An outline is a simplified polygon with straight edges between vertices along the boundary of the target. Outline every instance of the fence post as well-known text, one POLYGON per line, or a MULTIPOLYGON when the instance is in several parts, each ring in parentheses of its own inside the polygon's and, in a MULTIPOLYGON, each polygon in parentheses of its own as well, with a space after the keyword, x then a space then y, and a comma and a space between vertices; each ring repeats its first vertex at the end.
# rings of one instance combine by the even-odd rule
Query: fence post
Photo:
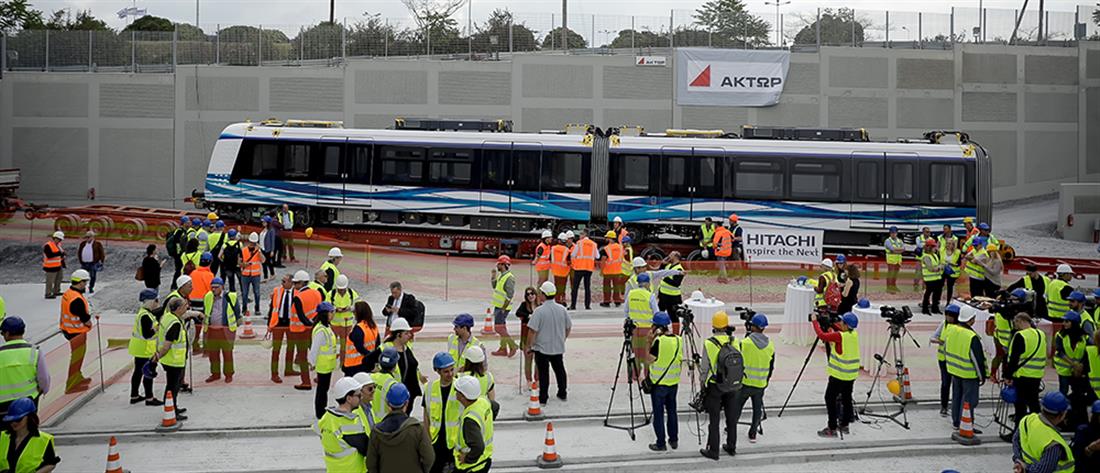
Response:
POLYGON ((44 71, 47 72, 49 71, 49 30, 45 30, 45 44, 44 46, 45 50, 44 67, 44 71))
POLYGON ((890 25, 889 12, 888 9, 885 13, 885 43, 883 47, 890 48, 890 25))
POLYGON ((816 10, 815 33, 815 39, 818 50, 820 50, 821 46, 821 11, 820 7, 816 10))
POLYGON ((174 72, 178 63, 178 26, 174 26, 173 32, 172 43, 172 60, 173 72, 174 72))
POLYGON ((635 17, 631 15, 631 27, 630 46, 632 50, 635 48, 635 17))
POLYGON ((669 39, 669 48, 672 49, 675 47, 674 42, 674 10, 670 8, 669 39))
POLYGON ((988 9, 983 8, 980 12, 980 32, 981 42, 985 44, 987 36, 986 31, 987 15, 988 9))
POLYGON ((304 45, 305 39, 302 34, 304 30, 304 26, 300 26, 299 34, 297 39, 299 43, 299 60, 298 62, 300 66, 304 58, 304 45))
POLYGON ((918 49, 923 49, 923 36, 922 32, 923 25, 922 12, 918 12, 918 49))
POLYGON ((389 35, 388 20, 386 20, 386 28, 384 31, 384 57, 388 57, 388 43, 389 35))
POLYGON ((220 24, 216 25, 217 31, 216 30, 215 57, 215 64, 220 64, 220 24))
POLYGON ((955 41, 955 32, 954 34, 955 26, 955 7, 951 7, 949 23, 949 28, 950 42, 954 47, 955 41))
POLYGON ((88 71, 91 72, 93 71, 93 46, 94 34, 92 30, 88 30, 88 71))
MULTIPOLYGON (((856 47, 856 26, 858 22, 855 19, 855 11, 853 8, 852 16, 853 20, 851 26, 851 37, 852 47, 856 47)), ((866 31, 864 31, 865 35, 866 37, 866 31)))
POLYGON ((593 49, 597 47, 596 26, 595 28, 596 16, 597 15, 593 14, 591 16, 591 33, 592 41, 590 45, 593 49))
POLYGON ((514 53, 514 23, 510 21, 509 26, 509 36, 508 40, 509 48, 509 53, 512 54, 514 53))
POLYGON ((131 73, 137 73, 136 64, 136 31, 131 30, 131 73))
POLYGON ((263 61, 262 56, 262 35, 263 33, 262 24, 260 24, 258 32, 258 55, 257 66, 262 66, 263 61))
POLYGON ((7 70, 7 53, 6 49, 7 45, 7 35, 0 33, 0 76, 2 76, 3 72, 7 70))
POLYGON ((341 30, 341 51, 342 63, 346 64, 347 60, 347 35, 346 37, 347 30, 347 26, 346 17, 344 17, 343 26, 341 30))
POLYGON ((555 47, 555 36, 552 31, 554 27, 555 23, 555 14, 551 13, 551 27, 549 37, 550 35, 551 45, 551 49, 552 51, 555 47))

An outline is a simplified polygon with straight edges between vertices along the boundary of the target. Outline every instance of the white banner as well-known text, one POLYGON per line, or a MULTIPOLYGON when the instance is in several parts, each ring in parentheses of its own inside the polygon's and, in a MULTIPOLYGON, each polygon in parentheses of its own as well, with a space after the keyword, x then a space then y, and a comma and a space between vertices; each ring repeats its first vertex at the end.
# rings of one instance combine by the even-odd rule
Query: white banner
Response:
POLYGON ((823 230, 811 230, 780 228, 743 228, 743 246, 746 258, 753 262, 788 262, 816 264, 820 264, 823 258, 823 230))
POLYGON ((678 105, 765 107, 777 104, 783 89, 789 69, 790 51, 770 51, 698 48, 678 48, 676 57, 677 91, 676 97, 678 105))

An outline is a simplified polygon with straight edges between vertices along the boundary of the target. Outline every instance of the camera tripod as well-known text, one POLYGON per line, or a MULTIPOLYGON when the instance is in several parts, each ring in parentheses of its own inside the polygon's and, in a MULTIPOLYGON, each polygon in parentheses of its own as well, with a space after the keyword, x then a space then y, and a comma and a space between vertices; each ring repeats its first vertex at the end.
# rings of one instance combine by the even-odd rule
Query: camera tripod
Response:
POLYGON ((632 441, 636 439, 635 430, 648 425, 651 420, 645 405, 645 396, 639 387, 635 386, 636 378, 641 372, 632 348, 632 329, 627 329, 619 356, 616 375, 611 388, 611 394, 604 420, 604 427, 627 431, 632 441), (624 365, 624 358, 626 362, 628 395, 630 410, 630 425, 613 425, 610 420, 611 412, 620 378, 624 365), (636 422, 635 402, 635 395, 637 395, 643 419, 640 423, 636 422))
MULTIPOLYGON (((782 417, 782 416, 792 397, 808 364, 816 350, 816 348, 820 342, 820 338, 815 337, 809 351, 785 401, 776 417, 782 417)), ((835 311, 830 312, 827 308, 818 308, 814 310, 819 318, 830 316, 836 317, 835 311)), ((821 324, 823 332, 830 330, 831 323, 821 324)), ((811 321, 815 314, 811 313, 809 316, 811 321)), ((828 354, 829 346, 826 344, 827 356, 828 354)))
MULTIPOLYGON (((701 365, 701 357, 699 352, 696 347, 696 338, 698 335, 698 331, 695 325, 693 316, 689 316, 682 319, 681 330, 681 336, 684 340, 689 378, 689 382, 691 395, 691 399, 696 399, 700 391, 699 386, 705 381, 701 372, 698 381, 696 375, 701 365)), ((698 444, 701 445, 702 434, 700 416, 698 410, 693 409, 695 413, 696 431, 698 444)))
MULTIPOLYGON (((868 404, 877 384, 882 376, 883 369, 887 362, 885 356, 889 352, 893 356, 896 379, 900 382, 905 369, 903 354, 903 344, 901 340, 903 334, 909 337, 919 349, 920 345, 903 324, 889 323, 889 338, 882 354, 875 354, 874 358, 878 363, 872 383, 862 407, 861 407, 858 415, 888 419, 909 430, 906 408, 908 402, 904 397, 904 393, 898 396, 894 396, 894 401, 899 403, 899 408, 896 412, 876 414, 868 410, 868 404), (900 415, 901 420, 897 419, 900 415)), ((882 402, 885 408, 885 401, 882 402)))

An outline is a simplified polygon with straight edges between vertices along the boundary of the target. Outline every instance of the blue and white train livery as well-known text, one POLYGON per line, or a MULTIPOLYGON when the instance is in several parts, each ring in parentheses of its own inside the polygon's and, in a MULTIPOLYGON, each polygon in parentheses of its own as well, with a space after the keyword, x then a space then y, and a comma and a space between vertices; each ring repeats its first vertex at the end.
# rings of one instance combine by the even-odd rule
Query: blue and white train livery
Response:
POLYGON ((884 229, 893 225, 912 231, 922 226, 960 225, 965 215, 988 219, 991 201, 989 160, 984 149, 973 143, 818 141, 652 136, 604 136, 588 134, 492 133, 441 131, 349 129, 338 127, 287 126, 293 122, 235 123, 225 128, 214 147, 203 192, 196 192, 200 205, 248 221, 273 206, 289 203, 304 223, 371 224, 432 224, 519 233, 584 224, 604 225, 609 217, 621 217, 637 235, 692 235, 706 216, 720 219, 737 212, 744 225, 826 229, 827 245, 868 245, 880 241, 884 229))

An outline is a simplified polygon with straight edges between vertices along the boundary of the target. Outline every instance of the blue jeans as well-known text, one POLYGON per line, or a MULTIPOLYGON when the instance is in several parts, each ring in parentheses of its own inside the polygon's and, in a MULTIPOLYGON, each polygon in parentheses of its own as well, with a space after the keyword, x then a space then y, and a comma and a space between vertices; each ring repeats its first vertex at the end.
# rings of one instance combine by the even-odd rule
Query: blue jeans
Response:
POLYGON ((678 442, 678 422, 676 400, 678 386, 674 386, 656 385, 651 394, 651 398, 653 410, 653 423, 655 432, 657 439, 656 445, 663 448, 666 444, 666 429, 665 416, 667 412, 667 429, 668 441, 673 442, 678 442))
POLYGON ((89 273, 90 277, 89 281, 88 286, 89 291, 94 291, 97 275, 98 270, 102 265, 95 263, 81 263, 81 268, 89 273))
MULTIPOLYGON (((964 379, 956 376, 952 376, 952 422, 955 429, 959 427, 962 411, 963 403, 968 402, 972 414, 978 404, 980 384, 978 379, 964 379)), ((973 423, 973 415, 971 415, 971 420, 973 423)))
POLYGON ((254 315, 259 314, 260 312, 260 276, 242 276, 242 284, 243 302, 242 309, 247 310, 249 303, 249 286, 252 286, 254 297, 255 310, 254 315))

